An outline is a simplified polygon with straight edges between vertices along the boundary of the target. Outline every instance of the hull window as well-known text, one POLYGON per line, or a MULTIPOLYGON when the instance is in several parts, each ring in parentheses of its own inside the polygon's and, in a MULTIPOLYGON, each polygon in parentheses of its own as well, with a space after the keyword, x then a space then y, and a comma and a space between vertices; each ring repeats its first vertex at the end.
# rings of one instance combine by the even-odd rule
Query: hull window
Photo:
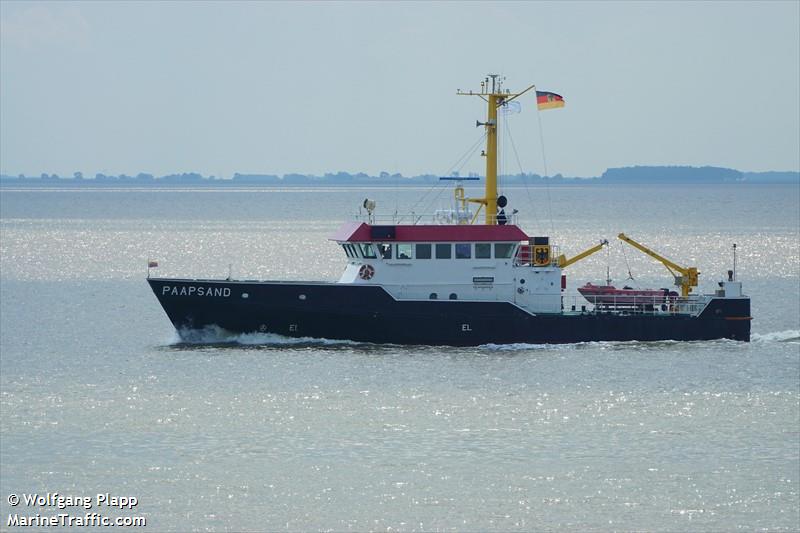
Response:
POLYGON ((471 243, 457 243, 455 246, 456 259, 471 259, 471 243))
POLYGON ((343 248, 348 258, 357 258, 358 256, 357 252, 356 251, 356 247, 350 244, 345 244, 344 243, 343 248))
POLYGON ((478 259, 491 259, 491 243, 475 243, 475 257, 478 259))
POLYGON ((495 243, 495 259, 504 259, 511 258, 514 250, 515 244, 511 243, 495 243))
POLYGON ((446 244, 435 244, 436 250, 436 259, 452 259, 452 245, 448 243, 446 244))
POLYGON ((412 251, 413 245, 409 244, 396 244, 396 255, 397 259, 412 259, 412 251))
POLYGON ((375 251, 372 245, 373 244, 365 243, 360 245, 363 257, 369 259, 373 259, 377 258, 375 251))

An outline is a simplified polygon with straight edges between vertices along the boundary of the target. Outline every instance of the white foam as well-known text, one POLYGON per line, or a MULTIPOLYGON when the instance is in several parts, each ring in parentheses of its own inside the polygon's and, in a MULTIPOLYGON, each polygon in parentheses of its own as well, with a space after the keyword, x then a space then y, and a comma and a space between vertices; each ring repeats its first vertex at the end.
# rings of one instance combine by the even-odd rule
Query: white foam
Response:
POLYGON ((351 344, 358 344, 355 341, 308 337, 288 337, 276 334, 264 333, 249 333, 245 334, 240 334, 236 336, 236 342, 240 344, 249 345, 278 344, 285 344, 287 345, 300 344, 334 345, 351 344))
POLYGON ((172 345, 179 344, 183 342, 178 331, 174 329, 173 329, 171 335, 169 339, 166 343, 168 345, 172 345))
MULTIPOLYGON (((364 344, 354 341, 307 337, 289 337, 272 333, 233 333, 217 326, 208 326, 202 329, 183 329, 175 332, 168 345, 191 344, 229 344, 250 346, 267 345, 320 345, 324 346, 337 345, 355 345, 364 344)), ((599 341, 564 344, 542 344, 522 343, 500 344, 491 343, 480 345, 477 349, 492 351, 556 350, 590 348, 650 347, 672 345, 682 341, 599 341)), ((751 335, 751 341, 755 343, 776 342, 800 342, 800 330, 787 330, 762 334, 755 333, 751 335)), ((738 342, 719 339, 715 341, 689 341, 692 342, 738 342)))
POLYGON ((535 350, 562 349, 566 347, 575 346, 574 344, 564 344, 560 345, 556 344, 538 344, 522 343, 500 344, 490 343, 478 346, 478 348, 493 351, 512 351, 535 350))
POLYGON ((783 331, 760 334, 756 333, 751 335, 751 342, 800 342, 800 330, 785 330, 783 331))
POLYGON ((182 329, 176 332, 175 337, 170 344, 231 344, 252 346, 265 345, 326 345, 359 344, 353 341, 306 337, 288 337, 271 333, 235 333, 214 325, 198 329, 182 329))
POLYGON ((652 350, 664 348, 670 348, 682 344, 731 343, 738 346, 739 341, 724 339, 689 341, 667 340, 639 341, 635 340, 627 341, 591 341, 572 343, 546 344, 515 343, 509 344, 488 344, 480 345, 479 348, 494 351, 552 350, 570 350, 593 349, 607 350, 624 349, 637 349, 652 350))

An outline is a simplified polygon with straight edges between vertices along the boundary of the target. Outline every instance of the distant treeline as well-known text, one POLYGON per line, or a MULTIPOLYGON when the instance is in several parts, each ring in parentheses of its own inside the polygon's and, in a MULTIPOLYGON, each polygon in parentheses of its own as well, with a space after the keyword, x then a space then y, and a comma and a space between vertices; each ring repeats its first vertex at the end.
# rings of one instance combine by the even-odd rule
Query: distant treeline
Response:
POLYGON ((610 168, 598 179, 605 183, 717 183, 740 182, 775 183, 800 183, 800 172, 743 172, 732 169, 708 166, 704 167, 676 166, 635 166, 633 167, 610 168))
MULTIPOLYGON (((64 177, 54 174, 42 174, 37 177, 0 175, 0 182, 8 184, 52 184, 79 185, 84 184, 123 185, 199 185, 218 186, 241 185, 336 185, 359 184, 384 185, 431 184, 439 181, 440 176, 429 174, 407 177, 397 173, 382 172, 375 177, 364 173, 351 174, 346 172, 328 173, 321 176, 300 174, 286 174, 282 176, 267 174, 235 174, 229 178, 207 177, 195 172, 159 176, 143 173, 135 175, 108 175, 99 173, 89 179, 80 172, 76 172, 70 177, 64 177)), ((537 174, 525 174, 505 175, 501 177, 505 185, 546 183, 569 184, 665 184, 674 183, 687 184, 732 183, 736 182, 757 183, 800 183, 800 172, 742 172, 737 170, 717 167, 661 166, 635 166, 608 169, 600 177, 566 177, 559 174, 552 176, 541 176, 537 174)), ((479 176, 474 173, 464 177, 474 178, 479 176)))

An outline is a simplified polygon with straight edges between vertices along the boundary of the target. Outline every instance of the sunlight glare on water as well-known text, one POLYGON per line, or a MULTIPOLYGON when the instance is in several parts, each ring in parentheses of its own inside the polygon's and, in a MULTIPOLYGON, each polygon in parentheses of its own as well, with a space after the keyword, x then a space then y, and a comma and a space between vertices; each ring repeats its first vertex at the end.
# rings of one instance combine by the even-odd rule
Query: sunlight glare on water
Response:
MULTIPOLYGON (((5 190, 0 194, 0 334, 1 516, 10 512, 6 494, 47 491, 78 495, 106 492, 135 495, 152 531, 221 530, 462 530, 467 531, 596 530, 709 531, 800 529, 800 214, 797 186, 700 186, 680 202, 665 202, 683 191, 664 187, 617 188, 581 187, 552 189, 553 240, 570 256, 607 237, 613 246, 568 269, 569 289, 605 279, 607 266, 615 282, 668 287, 672 280, 662 266, 615 240, 620 230, 682 264, 700 267, 702 291, 712 291, 732 263, 731 244, 738 243, 738 273, 753 301, 753 341, 586 343, 562 346, 516 344, 464 348, 380 346, 349 342, 208 331, 189 342, 179 340, 144 280, 147 259, 159 260, 159 276, 206 277, 250 279, 337 279, 345 256, 327 237, 369 196, 386 212, 413 205, 426 190, 329 188, 200 190, 5 190)), ((533 206, 523 190, 507 190, 529 234, 548 234, 542 189, 532 189, 533 206)))

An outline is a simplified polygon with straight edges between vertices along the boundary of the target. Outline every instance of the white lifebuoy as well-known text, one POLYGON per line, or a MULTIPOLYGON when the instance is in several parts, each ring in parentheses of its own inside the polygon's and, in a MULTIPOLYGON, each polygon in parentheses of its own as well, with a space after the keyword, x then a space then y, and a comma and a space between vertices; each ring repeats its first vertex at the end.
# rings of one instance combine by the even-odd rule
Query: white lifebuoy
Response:
POLYGON ((365 280, 369 280, 375 275, 375 270, 373 266, 368 264, 365 264, 360 267, 358 274, 361 279, 365 280))

